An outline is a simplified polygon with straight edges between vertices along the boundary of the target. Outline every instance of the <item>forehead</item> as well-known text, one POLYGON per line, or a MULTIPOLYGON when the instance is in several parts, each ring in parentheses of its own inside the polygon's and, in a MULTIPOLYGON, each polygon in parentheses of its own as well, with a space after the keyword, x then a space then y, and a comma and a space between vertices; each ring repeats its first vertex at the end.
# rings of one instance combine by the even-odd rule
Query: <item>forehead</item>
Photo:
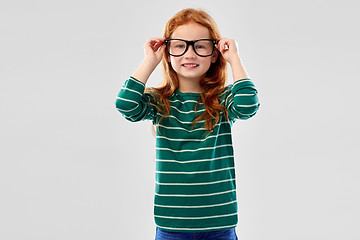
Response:
POLYGON ((204 26, 200 24, 193 22, 192 22, 180 26, 175 29, 171 37, 173 38, 177 38, 187 40, 194 40, 206 38, 206 39, 210 38, 210 33, 207 27, 204 26))

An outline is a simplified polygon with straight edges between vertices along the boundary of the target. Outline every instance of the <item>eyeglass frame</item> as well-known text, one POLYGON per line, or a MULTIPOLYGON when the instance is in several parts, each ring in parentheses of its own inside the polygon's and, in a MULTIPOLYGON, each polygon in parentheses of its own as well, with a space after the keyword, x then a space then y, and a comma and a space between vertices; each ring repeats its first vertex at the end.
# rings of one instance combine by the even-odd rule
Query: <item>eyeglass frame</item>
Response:
POLYGON ((178 57, 182 56, 188 51, 189 47, 189 45, 192 46, 195 53, 196 54, 201 57, 207 57, 211 56, 214 52, 215 48, 215 45, 220 41, 213 39, 201 39, 190 41, 182 39, 165 39, 164 42, 165 45, 166 43, 166 48, 169 55, 171 56, 178 57), (207 55, 201 55, 197 53, 195 48, 194 45, 196 42, 204 40, 211 41, 213 44, 213 48, 211 54, 207 55), (177 55, 171 54, 168 48, 168 43, 172 40, 178 40, 182 41, 186 43, 186 47, 184 53, 177 55))

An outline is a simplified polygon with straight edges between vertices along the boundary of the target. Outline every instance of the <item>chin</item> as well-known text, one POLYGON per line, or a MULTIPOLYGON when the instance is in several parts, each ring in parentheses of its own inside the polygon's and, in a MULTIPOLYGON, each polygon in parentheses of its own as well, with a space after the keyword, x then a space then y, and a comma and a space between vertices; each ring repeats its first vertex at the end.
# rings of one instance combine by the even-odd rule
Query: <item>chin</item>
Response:
POLYGON ((204 74, 194 73, 192 74, 186 73, 188 74, 181 74, 180 73, 181 77, 188 79, 195 80, 203 79, 206 75, 206 73, 204 74))

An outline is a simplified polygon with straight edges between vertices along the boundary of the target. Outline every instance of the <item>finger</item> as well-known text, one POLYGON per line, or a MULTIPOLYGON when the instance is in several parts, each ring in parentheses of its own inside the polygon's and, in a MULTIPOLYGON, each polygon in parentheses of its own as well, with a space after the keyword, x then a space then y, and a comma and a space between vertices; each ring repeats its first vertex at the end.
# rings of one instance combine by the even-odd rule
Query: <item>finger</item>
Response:
POLYGON ((220 49, 219 42, 215 44, 215 48, 219 50, 220 52, 220 49))
POLYGON ((163 46, 162 44, 157 44, 154 49, 154 51, 158 52, 161 51, 161 50, 163 46))
POLYGON ((150 38, 147 42, 147 43, 155 45, 157 43, 164 43, 162 42, 166 39, 162 38, 150 38))
POLYGON ((157 38, 155 39, 159 44, 163 44, 163 42, 164 42, 166 38, 162 37, 157 38))
POLYGON ((162 47, 164 46, 165 48, 164 43, 164 42, 166 38, 159 38, 157 42, 157 45, 156 45, 158 48, 158 50, 162 47))
POLYGON ((151 47, 156 47, 154 46, 159 45, 159 40, 155 39, 150 39, 148 43, 151 47))
POLYGON ((224 40, 223 39, 220 43, 220 52, 223 53, 227 50, 226 47, 226 41, 224 40))
POLYGON ((227 46, 228 39, 224 38, 222 40, 221 38, 220 45, 221 52, 224 52, 226 49, 227 51, 228 45, 227 46))
POLYGON ((221 53, 221 40, 220 38, 215 46, 221 53))
POLYGON ((165 45, 160 45, 159 50, 158 48, 158 52, 162 55, 163 54, 166 47, 165 45))
POLYGON ((227 50, 229 49, 230 41, 230 39, 224 39, 224 49, 227 50))
POLYGON ((147 41, 147 45, 150 46, 153 51, 157 51, 158 50, 160 46, 162 46, 164 40, 157 38, 152 38, 147 41))
POLYGON ((217 44, 216 42, 215 46, 220 52, 220 45, 222 38, 218 39, 217 44))

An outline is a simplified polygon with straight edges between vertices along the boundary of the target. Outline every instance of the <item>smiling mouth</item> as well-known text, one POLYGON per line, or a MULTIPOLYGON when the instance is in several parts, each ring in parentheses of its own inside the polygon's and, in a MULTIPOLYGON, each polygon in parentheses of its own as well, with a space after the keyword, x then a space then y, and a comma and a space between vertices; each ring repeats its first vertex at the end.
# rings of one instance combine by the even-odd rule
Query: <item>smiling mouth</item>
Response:
POLYGON ((183 67, 187 67, 192 68, 197 67, 200 65, 196 64, 182 64, 183 67))

